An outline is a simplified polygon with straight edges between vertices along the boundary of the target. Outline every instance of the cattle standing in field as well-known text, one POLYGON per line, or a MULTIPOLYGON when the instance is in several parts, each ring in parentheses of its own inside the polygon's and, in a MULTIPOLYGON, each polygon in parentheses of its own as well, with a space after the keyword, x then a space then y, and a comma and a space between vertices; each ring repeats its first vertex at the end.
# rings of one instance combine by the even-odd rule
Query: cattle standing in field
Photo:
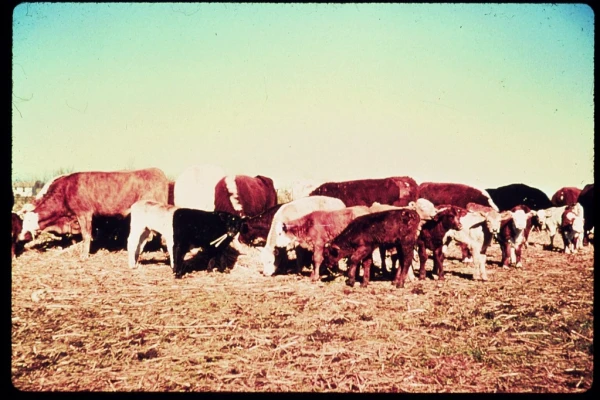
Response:
POLYGON ((193 165, 184 170, 177 178, 174 185, 174 205, 178 207, 196 209, 208 211, 213 211, 215 204, 215 188, 217 184, 226 174, 224 170, 220 167, 212 165, 193 165))
POLYGON ((457 206, 462 208, 466 208, 467 203, 475 203, 490 207, 498 211, 498 208, 487 192, 479 189, 462 184, 456 183, 444 183, 424 182, 419 185, 418 189, 419 197, 429 200, 436 206, 445 204, 457 206))
POLYGON ((547 209, 537 210, 537 220, 540 225, 541 232, 548 231, 550 239, 550 249, 554 249, 554 239, 557 232, 558 232, 562 222, 562 216, 566 206, 560 207, 552 207, 547 209))
POLYGON ((509 264, 513 264, 518 268, 522 267, 521 256, 523 244, 526 240, 527 234, 531 227, 531 218, 535 212, 531 210, 526 206, 522 205, 514 207, 511 211, 512 217, 507 219, 503 219, 498 237, 498 241, 500 245, 502 253, 502 264, 503 268, 508 268, 509 264))
POLYGON ((511 184, 493 189, 486 189, 496 205, 498 206, 499 211, 506 211, 511 210, 515 207, 521 205, 525 205, 531 210, 537 210, 549 208, 553 206, 549 198, 545 193, 538 189, 521 183, 511 184))
MULTIPOLYGON (((325 243, 335 238, 356 217, 370 213, 369 207, 364 206, 355 206, 338 210, 328 211, 315 211, 300 218, 287 222, 281 222, 281 229, 284 233, 284 237, 290 241, 284 245, 287 247, 293 247, 300 246, 313 254, 313 271, 311 275, 311 279, 316 282, 319 278, 319 273, 323 258, 323 247, 325 243)), ((297 264, 297 273, 301 273, 302 263, 297 264)), ((281 240, 280 244, 285 244, 281 240)))
POLYGON ((173 249, 172 253, 173 269, 176 278, 181 278, 184 272, 183 263, 185 254, 192 248, 202 248, 204 254, 208 254, 211 257, 217 257, 227 247, 242 228, 243 218, 236 215, 223 212, 209 212, 200 210, 183 208, 177 208, 173 214, 173 249))
POLYGON ((173 215, 177 207, 148 200, 142 200, 135 203, 131 206, 131 218, 130 233, 127 241, 128 261, 129 268, 136 268, 140 253, 142 252, 146 243, 157 233, 161 235, 165 240, 170 260, 171 269, 174 269, 173 254, 173 215))
POLYGON ((584 233, 583 244, 586 246, 589 242, 590 233, 594 227, 594 215, 595 217, 594 208, 594 204, 593 200, 594 194, 594 184, 587 184, 583 189, 578 198, 577 203, 581 204, 583 208, 585 217, 584 224, 584 233))
POLYGON ((282 205, 280 204, 272 207, 260 214, 246 219, 244 223, 245 227, 240 233, 239 237, 239 241, 244 244, 250 246, 265 246, 267 238, 274 216, 282 205))
POLYGON ((61 221, 68 221, 77 220, 83 238, 82 257, 86 258, 89 254, 92 235, 92 219, 94 215, 126 217, 129 213, 131 205, 137 201, 145 199, 152 200, 162 203, 167 203, 168 197, 168 181, 165 175, 161 170, 154 168, 134 171, 100 172, 86 172, 74 173, 57 178, 48 186, 47 191, 41 198, 35 201, 33 210, 24 215, 22 235, 28 232, 33 233, 51 228, 61 221))
POLYGON ((554 207, 558 207, 570 205, 577 203, 577 201, 582 190, 578 188, 574 187, 563 187, 556 192, 551 198, 551 202, 554 207))
MULTIPOLYGON (((345 208, 344 203, 340 199, 324 196, 309 196, 311 197, 302 198, 283 205, 275 214, 267 237, 267 241, 265 246, 261 253, 261 261, 263 265, 263 274, 267 276, 273 275, 284 261, 286 257, 286 244, 289 242, 283 238, 284 233, 281 228, 283 224, 292 220, 297 219, 314 211, 321 210, 337 210, 345 208), (283 241, 283 244, 278 242, 283 241)), ((300 262, 300 258, 296 259, 300 262)))
POLYGON ((576 253, 578 249, 582 248, 582 243, 584 232, 584 211, 582 206, 578 203, 574 204, 576 205, 566 206, 561 217, 561 232, 564 244, 564 252, 567 254, 576 253))
POLYGON ((425 265, 427 258, 427 249, 432 250, 433 254, 434 270, 438 272, 439 280, 444 280, 444 267, 443 269, 444 255, 442 249, 444 244, 443 240, 447 232, 452 229, 457 231, 462 229, 462 225, 459 219, 468 214, 466 210, 459 207, 449 205, 445 207, 439 207, 436 215, 431 220, 424 222, 417 240, 418 251, 420 262, 419 279, 425 279, 426 274, 425 265))
POLYGON ((319 195, 333 197, 342 200, 347 207, 356 206, 370 206, 375 202, 397 206, 406 206, 412 201, 416 201, 418 197, 418 186, 412 177, 392 177, 381 179, 370 179, 324 183, 311 192, 310 196, 319 195))
POLYGON ((268 209, 277 205, 277 194, 272 179, 260 175, 253 177, 242 175, 236 175, 234 176, 226 176, 217 182, 214 191, 215 191, 214 210, 226 212, 243 217, 251 217, 260 214, 268 209))
MULTIPOLYGON (((488 280, 486 267, 487 257, 487 250, 491 244, 493 236, 498 233, 501 227, 502 219, 511 218, 512 214, 508 213, 500 213, 490 208, 482 208, 482 206, 469 203, 467 206, 467 214, 461 217, 460 221, 462 225, 462 229, 458 230, 449 230, 444 237, 443 242, 442 253, 446 255, 449 242, 453 239, 458 242, 463 254, 463 262, 471 262, 471 257, 475 268, 473 279, 477 280, 480 279, 484 281, 488 280)), ((433 273, 436 273, 435 266, 433 273)))
POLYGON ((421 220, 417 212, 411 209, 399 209, 364 215, 356 218, 335 238, 324 246, 324 263, 329 266, 348 256, 348 276, 347 285, 354 286, 357 267, 362 263, 364 269, 362 287, 368 286, 373 251, 377 247, 395 248, 400 262, 400 266, 392 283, 398 288, 402 288, 412 261, 419 228, 421 220))

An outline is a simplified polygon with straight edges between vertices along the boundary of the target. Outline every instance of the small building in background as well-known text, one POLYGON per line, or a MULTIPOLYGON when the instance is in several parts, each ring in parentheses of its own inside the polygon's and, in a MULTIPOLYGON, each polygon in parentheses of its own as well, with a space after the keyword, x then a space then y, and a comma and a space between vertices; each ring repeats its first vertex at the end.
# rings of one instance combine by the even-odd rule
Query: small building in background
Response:
POLYGON ((32 197, 36 195, 40 191, 44 184, 44 183, 38 180, 39 181, 32 181, 14 182, 12 186, 14 194, 14 196, 25 197, 32 197))

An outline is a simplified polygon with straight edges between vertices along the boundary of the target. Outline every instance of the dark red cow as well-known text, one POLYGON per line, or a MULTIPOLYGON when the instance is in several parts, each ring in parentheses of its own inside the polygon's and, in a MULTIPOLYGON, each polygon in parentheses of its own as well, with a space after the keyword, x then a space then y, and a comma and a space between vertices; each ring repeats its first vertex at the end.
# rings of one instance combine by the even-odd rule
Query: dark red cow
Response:
POLYGON ((575 204, 577 201, 582 190, 576 187, 564 187, 560 189, 552 196, 551 201, 554 207, 558 207, 575 204))
POLYGON ((522 248, 527 239, 530 230, 532 226, 531 219, 535 212, 530 210, 526 205, 514 206, 511 211, 512 217, 507 219, 503 219, 497 239, 502 251, 502 264, 503 268, 508 268, 509 264, 514 264, 518 268, 522 266, 521 259, 522 248))
POLYGON ((362 287, 367 287, 370 274, 370 267, 372 263, 372 254, 375 248, 382 246, 396 249, 400 262, 400 266, 392 283, 399 288, 403 288, 406 276, 411 265, 419 227, 421 220, 418 213, 414 210, 408 209, 399 209, 364 215, 356 218, 334 239, 324 246, 324 264, 333 265, 343 258, 349 257, 348 264, 349 265, 347 285, 354 286, 357 266, 362 262, 364 269, 362 287))
POLYGON ((379 179, 371 179, 324 183, 311 192, 309 196, 320 195, 332 197, 342 200, 347 207, 356 206, 366 206, 370 207, 375 202, 397 206, 406 206, 412 201, 416 201, 418 197, 418 186, 412 178, 404 176, 405 177, 394 177, 379 179))
POLYGON ((424 198, 430 201, 436 206, 445 204, 457 206, 466 209, 468 203, 474 203, 490 207, 497 211, 499 210, 496 205, 492 200, 487 192, 467 185, 456 183, 423 182, 419 185, 418 189, 419 197, 424 198))
MULTIPOLYGON (((363 206, 356 206, 345 208, 340 210, 326 211, 319 210, 292 221, 286 222, 282 224, 282 229, 289 241, 286 246, 287 248, 299 246, 313 253, 313 271, 311 275, 311 279, 316 282, 319 278, 320 268, 323 261, 323 247, 327 242, 332 240, 346 228, 350 222, 359 216, 365 215, 370 213, 369 207, 363 206)), ((302 264, 298 263, 297 273, 301 272, 302 264)))
POLYGON ((78 223, 83 238, 82 257, 88 258, 92 236, 92 216, 119 216, 126 217, 130 212, 131 205, 137 201, 147 199, 166 204, 168 200, 168 180, 163 172, 156 168, 135 171, 97 172, 87 172, 73 173, 55 178, 47 188, 47 192, 40 198, 35 200, 33 210, 25 214, 21 236, 28 232, 34 233, 56 227, 60 230, 69 229, 75 229, 74 220, 78 223))
POLYGON ((251 246, 265 246, 269 231, 275 214, 283 204, 280 204, 272 207, 260 214, 246 219, 244 223, 245 229, 240 232, 239 241, 244 244, 251 246))
POLYGON ((261 176, 252 177, 243 175, 236 175, 234 176, 226 176, 217 182, 215 189, 215 211, 220 211, 225 212, 243 217, 251 217, 262 213, 277 204, 277 194, 272 179, 267 177, 261 176))
POLYGON ((420 262, 419 279, 425 279, 426 275, 425 265, 427 258, 427 249, 432 250, 433 254, 434 269, 438 274, 439 280, 444 280, 444 271, 443 267, 444 257, 443 249, 444 243, 444 237, 449 230, 455 230, 459 231, 463 228, 459 219, 467 215, 467 210, 456 206, 449 205, 438 207, 438 213, 430 220, 425 222, 422 227, 417 242, 419 256, 420 262))

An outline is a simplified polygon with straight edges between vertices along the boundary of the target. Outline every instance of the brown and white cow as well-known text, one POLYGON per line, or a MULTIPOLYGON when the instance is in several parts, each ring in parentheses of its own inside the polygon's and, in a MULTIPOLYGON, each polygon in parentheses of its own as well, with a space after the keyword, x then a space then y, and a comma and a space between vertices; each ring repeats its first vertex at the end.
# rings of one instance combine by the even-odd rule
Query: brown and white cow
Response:
POLYGON ((486 206, 498 211, 498 208, 487 192, 467 185, 456 183, 423 182, 419 185, 418 189, 419 197, 430 200, 435 206, 444 205, 444 204, 457 206, 466 209, 468 203, 475 203, 486 206))
POLYGON ((443 248, 445 235, 450 230, 462 230, 462 224, 459 220, 467 214, 467 210, 456 206, 449 205, 438 207, 438 211, 434 217, 422 225, 417 241, 420 264, 419 273, 419 279, 423 280, 426 276, 425 264, 427 259, 427 249, 432 250, 433 254, 434 269, 438 274, 439 280, 444 280, 444 270, 443 266, 444 258, 443 248))
POLYGON ((244 223, 245 226, 238 237, 240 242, 249 246, 265 246, 269 231, 271 227, 273 219, 276 213, 283 204, 279 204, 270 208, 258 215, 246 219, 244 223))
MULTIPOLYGON (((286 243, 283 239, 279 243, 287 248, 299 246, 312 253, 313 271, 311 275, 311 279, 316 282, 319 278, 320 269, 323 259, 323 247, 325 243, 333 239, 346 228, 347 225, 358 216, 365 215, 370 213, 369 207, 363 206, 354 206, 338 210, 328 211, 318 210, 297 219, 286 222, 281 222, 281 229, 284 233, 283 238, 290 241, 286 243)), ((298 262, 297 269, 297 273, 301 272, 302 264, 298 262)))
POLYGON ((347 285, 354 286, 357 267, 362 263, 364 269, 362 287, 368 286, 372 261, 372 254, 375 248, 383 246, 396 249, 401 264, 392 283, 398 288, 402 288, 412 261, 419 228, 421 220, 418 213, 412 209, 407 208, 396 210, 378 212, 357 217, 335 238, 324 246, 324 261, 325 265, 331 266, 342 258, 348 258, 348 276, 347 285))
POLYGON ((513 264, 518 268, 522 267, 521 256, 523 246, 526 240, 528 231, 531 230, 531 219, 535 212, 525 205, 520 205, 511 208, 511 217, 503 219, 499 233, 497 237, 499 243, 501 247, 502 255, 502 264, 503 268, 508 268, 509 264, 513 264))
POLYGON ((584 225, 584 211, 582 206, 578 203, 572 205, 566 206, 561 217, 561 232, 564 244, 564 251, 566 254, 575 253, 583 247, 584 225))
POLYGON ((226 174, 225 170, 219 166, 208 164, 203 165, 193 165, 185 169, 177 178, 174 185, 174 204, 176 207, 198 209, 208 211, 213 211, 215 203, 215 188, 217 184, 226 174))
POLYGON ((137 201, 145 199, 153 200, 166 204, 168 200, 168 180, 163 172, 155 167, 136 171, 99 172, 82 172, 65 175, 55 179, 48 187, 46 192, 40 199, 36 199, 33 210, 24 214, 23 227, 20 237, 24 236, 28 231, 32 234, 49 229, 61 224, 60 229, 71 228, 75 227, 72 222, 75 218, 83 236, 82 258, 88 258, 92 236, 92 219, 94 215, 109 216, 120 216, 124 217, 129 214, 131 205, 137 201))
POLYGON ((214 210, 226 212, 243 217, 251 217, 260 214, 268 209, 277 205, 277 194, 272 179, 264 176, 259 175, 254 177, 243 175, 228 175, 219 180, 216 185, 214 191, 215 191, 214 210))
POLYGON ((314 211, 321 210, 339 210, 345 208, 344 204, 341 199, 325 196, 311 196, 296 200, 282 205, 274 215, 265 246, 261 252, 261 261, 263 265, 263 274, 267 276, 273 275, 278 269, 286 257, 289 240, 284 237, 284 233, 282 227, 284 223, 297 219, 314 211))
POLYGON ((25 241, 29 241, 32 239, 30 235, 26 235, 23 240, 19 240, 19 235, 22 229, 22 220, 19 215, 13 212, 12 214, 11 245, 11 257, 14 258, 20 255, 23 249, 23 245, 25 241))
POLYGON ((551 198, 551 201, 554 207, 558 207, 570 205, 577 203, 577 201, 582 190, 576 187, 563 187, 556 192, 551 198))
POLYGON ((324 183, 311 192, 310 196, 320 195, 338 198, 344 202, 348 207, 355 206, 370 206, 375 202, 397 206, 406 206, 412 201, 416 201, 418 197, 418 186, 412 178, 404 176, 405 177, 394 177, 379 179, 370 179, 335 182, 324 183))

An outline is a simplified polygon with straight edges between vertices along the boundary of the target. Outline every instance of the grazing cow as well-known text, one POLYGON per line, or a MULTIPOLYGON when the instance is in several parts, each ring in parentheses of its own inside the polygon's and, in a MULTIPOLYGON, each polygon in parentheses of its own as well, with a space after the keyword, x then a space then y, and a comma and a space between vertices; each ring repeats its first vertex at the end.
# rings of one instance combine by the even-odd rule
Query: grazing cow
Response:
POLYGON ((594 194, 594 184, 587 184, 583 189, 579 196, 577 201, 583 208, 585 217, 584 224, 584 232, 583 245, 587 245, 589 243, 589 239, 591 232, 594 227, 594 204, 593 200, 594 194))
POLYGON ((419 185, 418 189, 419 197, 430 200, 436 206, 445 204, 457 206, 462 208, 466 208, 467 203, 475 203, 490 207, 498 211, 498 208, 487 192, 467 185, 456 183, 442 183, 424 182, 419 185))
POLYGON ((348 207, 353 206, 370 206, 375 202, 397 206, 406 206, 412 201, 416 201, 418 196, 418 186, 412 177, 392 177, 391 178, 358 180, 339 182, 324 183, 311 192, 310 196, 320 195, 338 198, 344 202, 348 207))
POLYGON ((362 287, 368 286, 373 251, 377 247, 395 248, 401 264, 392 283, 399 288, 404 287, 405 279, 412 261, 419 228, 421 220, 418 214, 414 209, 402 209, 378 212, 357 217, 335 238, 324 245, 324 264, 330 266, 342 259, 348 257, 348 276, 347 285, 354 286, 357 266, 362 263, 364 269, 362 287))
POLYGON ((443 270, 444 255, 442 249, 444 244, 443 240, 447 232, 452 229, 458 231, 462 229, 462 225, 460 219, 468 213, 465 209, 455 206, 450 205, 446 207, 440 206, 435 216, 430 220, 425 222, 422 226, 417 241, 418 251, 420 262, 419 279, 425 279, 426 274, 425 265, 427 258, 427 249, 432 250, 433 254, 434 268, 438 273, 439 280, 444 280, 444 268, 443 270))
POLYGON ((263 274, 267 276, 273 275, 277 270, 284 260, 287 253, 286 246, 289 241, 282 237, 285 235, 282 229, 283 223, 297 219, 314 211, 321 210, 339 210, 345 208, 344 203, 340 199, 324 196, 312 196, 303 198, 284 204, 275 214, 267 238, 266 244, 261 253, 261 261, 263 265, 263 274))
POLYGON ((519 205, 525 205, 531 210, 537 210, 549 208, 553 206, 549 198, 545 193, 538 189, 521 183, 511 184, 493 189, 486 189, 494 202, 498 207, 499 211, 508 211, 519 205))
POLYGON ((156 234, 160 234, 165 240, 170 260, 171 269, 174 269, 173 254, 173 215, 177 207, 148 200, 142 200, 134 203, 131 207, 130 233, 127 240, 128 264, 130 268, 136 268, 140 253, 142 252, 146 243, 156 234))
POLYGON ((554 207, 558 207, 575 204, 577 201, 582 190, 576 187, 564 187, 560 189, 552 196, 551 201, 554 207))
POLYGON ((277 194, 271 178, 265 177, 260 175, 253 177, 242 175, 236 175, 234 176, 226 176, 218 181, 214 189, 214 210, 225 212, 243 217, 251 217, 260 214, 270 208, 277 204, 277 194))
POLYGON ((576 253, 578 249, 582 248, 582 241, 584 233, 584 211, 582 206, 578 202, 574 205, 566 206, 561 217, 561 232, 565 246, 564 250, 565 254, 576 253))
POLYGON ((531 229, 531 217, 536 213, 525 205, 515 206, 511 211, 511 218, 507 218, 502 220, 500 231, 497 237, 502 251, 502 264, 503 268, 508 268, 509 264, 514 264, 518 268, 522 267, 521 257, 522 247, 526 239, 528 231, 531 229))
POLYGON ((174 185, 174 205, 178 207, 198 209, 208 211, 213 211, 215 204, 215 188, 217 184, 226 174, 224 170, 220 167, 212 165, 193 165, 184 170, 177 178, 174 185))
POLYGON ((267 237, 275 214, 283 204, 279 204, 272 207, 260 214, 246 219, 244 223, 245 226, 240 233, 239 238, 238 236, 240 242, 246 245, 253 246, 265 246, 267 237))
MULTIPOLYGON (((356 217, 370 213, 369 207, 363 206, 354 206, 338 210, 328 211, 318 210, 294 220, 286 222, 281 222, 281 229, 284 233, 283 238, 289 240, 288 244, 283 240, 279 242, 282 245, 286 244, 286 248, 300 246, 313 254, 313 271, 311 275, 311 279, 316 282, 319 278, 319 273, 323 258, 323 247, 325 243, 335 238, 356 217)), ((302 264, 298 263, 297 273, 301 272, 302 264)))
MULTIPOLYGON (((11 257, 14 258, 21 254, 23 241, 19 240, 19 234, 22 229, 22 221, 18 214, 12 212, 12 219, 11 242, 11 257)), ((27 235, 24 239, 26 241, 31 240, 31 236, 27 235)))
POLYGON ((236 215, 223 212, 210 212, 201 210, 184 208, 178 208, 173 213, 172 227, 173 229, 173 249, 172 256, 175 278, 181 278, 184 272, 183 263, 185 254, 192 248, 202 248, 204 253, 212 257, 219 255, 227 247, 242 228, 243 222, 243 218, 236 215))
POLYGON ((554 249, 554 238, 556 234, 561 226, 563 213, 566 209, 566 205, 561 207, 552 207, 547 209, 537 210, 537 220, 539 224, 541 232, 548 231, 550 238, 550 249, 554 249))
POLYGON ((89 254, 92 235, 92 219, 94 215, 126 217, 129 213, 131 205, 137 201, 145 199, 166 203, 168 199, 168 181, 164 173, 156 168, 134 171, 100 172, 86 172, 74 173, 57 178, 48 186, 47 191, 40 199, 36 199, 33 210, 25 214, 21 237, 29 231, 32 235, 39 231, 50 230, 60 224, 59 229, 76 229, 72 220, 76 219, 83 238, 82 257, 86 258, 89 254))

